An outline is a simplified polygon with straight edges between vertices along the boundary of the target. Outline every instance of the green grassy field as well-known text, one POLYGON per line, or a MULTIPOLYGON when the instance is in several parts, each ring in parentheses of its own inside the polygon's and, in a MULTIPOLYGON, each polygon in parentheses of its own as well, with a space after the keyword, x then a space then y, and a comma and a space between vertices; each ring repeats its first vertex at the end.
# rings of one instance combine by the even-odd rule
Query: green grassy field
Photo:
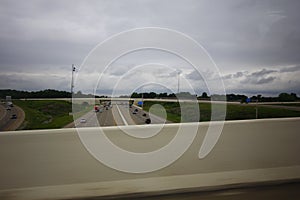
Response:
MULTIPOLYGON (((69 101, 55 100, 17 100, 13 102, 23 109, 25 113, 25 120, 20 129, 44 129, 61 128, 73 121, 73 116, 68 114, 72 111, 72 105, 69 101)), ((79 110, 83 113, 85 109, 79 108, 79 110)))
MULTIPOLYGON (((235 120, 256 119, 256 107, 252 105, 242 104, 228 104, 226 108, 227 108, 226 113, 226 120, 235 120)), ((281 108, 276 108, 262 107, 258 106, 258 119, 269 118, 273 118, 294 117, 300 117, 300 111, 289 110, 281 108)), ((178 123, 181 122, 181 110, 178 102, 150 102, 145 101, 144 104, 144 109, 149 112, 150 107, 155 104, 159 104, 164 107, 167 113, 167 120, 178 123)), ((200 117, 200 121, 211 121, 211 103, 199 103, 200 117)), ((218 118, 218 113, 215 120, 219 120, 222 119, 222 114, 221 112, 224 105, 220 104, 214 104, 214 108, 216 113, 220 112, 220 118, 218 118)), ((189 117, 185 117, 185 121, 189 122, 193 122, 193 120, 189 121, 189 117)), ((189 113, 193 113, 192 107, 191 105, 191 110, 186 111, 189 113)), ((187 104, 186 109, 189 109, 189 106, 187 104)))
POLYGON ((296 107, 300 107, 300 103, 282 103, 280 104, 269 104, 267 105, 272 105, 283 106, 287 106, 296 107))

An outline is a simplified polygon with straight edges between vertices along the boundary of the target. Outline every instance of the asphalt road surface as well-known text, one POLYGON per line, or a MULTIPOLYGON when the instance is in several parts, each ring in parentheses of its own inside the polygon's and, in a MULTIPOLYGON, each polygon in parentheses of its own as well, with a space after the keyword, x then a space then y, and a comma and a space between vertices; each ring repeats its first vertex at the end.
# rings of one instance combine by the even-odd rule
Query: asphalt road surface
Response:
POLYGON ((163 118, 154 115, 144 111, 138 106, 134 106, 130 107, 126 101, 116 101, 115 103, 113 100, 111 106, 105 107, 101 106, 100 112, 95 112, 92 110, 86 114, 75 121, 76 127, 94 127, 119 126, 138 125, 142 125, 146 124, 146 119, 151 118, 151 124, 160 124, 171 123, 163 118))
POLYGON ((10 110, 7 110, 5 104, 0 104, 0 131, 12 131, 17 129, 23 122, 25 118, 25 114, 23 110, 19 107, 15 105, 12 107, 10 107, 10 110), (18 117, 16 119, 12 119, 12 115, 14 114, 18 117))

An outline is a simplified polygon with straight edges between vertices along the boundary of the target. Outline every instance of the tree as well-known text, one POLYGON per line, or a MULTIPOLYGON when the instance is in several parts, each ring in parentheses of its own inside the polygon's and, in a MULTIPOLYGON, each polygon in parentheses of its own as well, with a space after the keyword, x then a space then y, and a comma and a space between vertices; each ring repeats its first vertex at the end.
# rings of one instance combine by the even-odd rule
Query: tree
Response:
POLYGON ((141 96, 142 95, 135 92, 133 94, 132 92, 131 98, 140 98, 141 96))
POLYGON ((208 96, 206 92, 203 92, 201 96, 203 98, 208 98, 208 96))
POLYGON ((297 98, 296 94, 292 93, 291 94, 285 93, 280 93, 278 97, 279 101, 288 102, 297 100, 297 98))
POLYGON ((291 93, 291 95, 296 101, 298 99, 297 94, 293 93, 291 93))

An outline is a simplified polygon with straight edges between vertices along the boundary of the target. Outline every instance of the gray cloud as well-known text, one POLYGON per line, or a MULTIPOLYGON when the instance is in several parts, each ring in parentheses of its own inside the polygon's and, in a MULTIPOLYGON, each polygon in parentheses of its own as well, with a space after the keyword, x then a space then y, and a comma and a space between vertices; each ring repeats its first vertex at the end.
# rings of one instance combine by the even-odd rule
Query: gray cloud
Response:
POLYGON ((197 71, 193 70, 193 71, 189 73, 185 76, 187 79, 196 80, 202 80, 202 77, 197 71))
POLYGON ((277 70, 273 70, 263 69, 262 70, 254 72, 249 75, 249 77, 261 77, 272 73, 277 72, 277 70))
POLYGON ((263 78, 259 79, 255 82, 253 83, 256 84, 265 84, 273 82, 276 78, 277 77, 270 76, 272 77, 263 78))
POLYGON ((280 72, 293 72, 300 71, 300 65, 296 65, 298 66, 293 66, 287 67, 280 69, 280 72))
POLYGON ((4 73, 0 74, 0 81, 1 89, 9 89, 13 88, 14 89, 16 88, 20 90, 28 90, 29 87, 32 90, 51 89, 55 89, 60 88, 61 90, 70 91, 70 84, 68 80, 70 76, 62 74, 53 74, 50 76, 46 73, 41 74, 27 73, 4 73))
POLYGON ((240 83, 245 84, 252 84, 256 85, 261 84, 265 84, 273 82, 277 77, 275 76, 274 75, 275 74, 279 71, 276 70, 266 69, 264 67, 264 69, 252 72, 252 73, 247 72, 249 71, 237 72, 233 74, 228 74, 224 76, 223 77, 224 80, 239 80, 240 83), (270 74, 274 74, 272 75, 274 76, 269 76, 270 74))
MULTIPOLYGON (((0 62, 1 88, 24 89, 32 90, 49 88, 64 89, 69 80, 64 79, 62 83, 57 80, 56 74, 69 74, 69 70, 72 63, 79 65, 93 47, 114 34, 133 28, 155 26, 178 30, 192 37, 204 47, 218 65, 225 81, 236 80, 235 84, 229 86, 241 92, 250 90, 240 87, 239 83, 252 84, 252 86, 273 84, 274 91, 281 87, 275 84, 285 85, 286 89, 298 87, 292 72, 300 72, 300 28, 299 24, 300 16, 300 0, 267 0, 263 1, 253 0, 230 0, 226 1, 192 0, 180 0, 170 1, 148 0, 143 1, 133 0, 88 0, 45 0, 41 1, 31 0, 26 1, 8 0, 1 0, 0 5, 0 62), (33 77, 37 74, 47 73, 47 83, 40 85, 40 79, 8 75, 19 73, 31 73, 33 77), (288 85, 289 80, 296 84, 297 85, 288 85), (60 84, 53 85, 54 81, 60 84)), ((140 63, 130 59, 124 66, 116 67, 111 73, 115 76, 119 76, 126 71, 126 67, 140 63)), ((183 70, 184 77, 194 82, 202 78, 193 72, 183 70)), ((202 76, 210 76, 208 72, 202 76)), ((172 65, 178 64, 177 59, 172 65)))
POLYGON ((233 74, 229 74, 222 77, 224 79, 225 79, 240 78, 246 75, 248 72, 237 72, 233 74))

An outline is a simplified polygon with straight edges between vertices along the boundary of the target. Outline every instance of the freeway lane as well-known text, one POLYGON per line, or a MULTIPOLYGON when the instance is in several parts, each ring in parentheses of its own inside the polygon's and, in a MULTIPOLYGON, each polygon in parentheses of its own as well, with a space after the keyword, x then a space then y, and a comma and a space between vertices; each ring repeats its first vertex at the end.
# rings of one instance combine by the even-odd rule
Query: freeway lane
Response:
POLYGON ((20 127, 23 122, 25 118, 25 114, 23 110, 19 107, 15 105, 12 108, 11 106, 11 110, 6 110, 6 108, 2 103, 0 106, 0 115, 1 113, 0 122, 0 131, 11 131, 15 130, 19 127, 20 127), (17 117, 17 119, 11 119, 11 117, 14 113, 17 117))
POLYGON ((0 107, 0 124, 5 117, 6 117, 7 113, 7 111, 3 104, 1 104, 0 107))
POLYGON ((118 110, 119 115, 122 115, 124 119, 126 122, 126 124, 120 122, 120 125, 141 125, 146 124, 145 121, 148 118, 152 119, 151 120, 151 124, 160 124, 171 123, 168 121, 166 121, 166 119, 159 117, 153 114, 151 114, 141 109, 143 108, 134 105, 130 108, 127 102, 115 102, 113 103, 118 110), (138 112, 133 112, 136 111, 138 112))

